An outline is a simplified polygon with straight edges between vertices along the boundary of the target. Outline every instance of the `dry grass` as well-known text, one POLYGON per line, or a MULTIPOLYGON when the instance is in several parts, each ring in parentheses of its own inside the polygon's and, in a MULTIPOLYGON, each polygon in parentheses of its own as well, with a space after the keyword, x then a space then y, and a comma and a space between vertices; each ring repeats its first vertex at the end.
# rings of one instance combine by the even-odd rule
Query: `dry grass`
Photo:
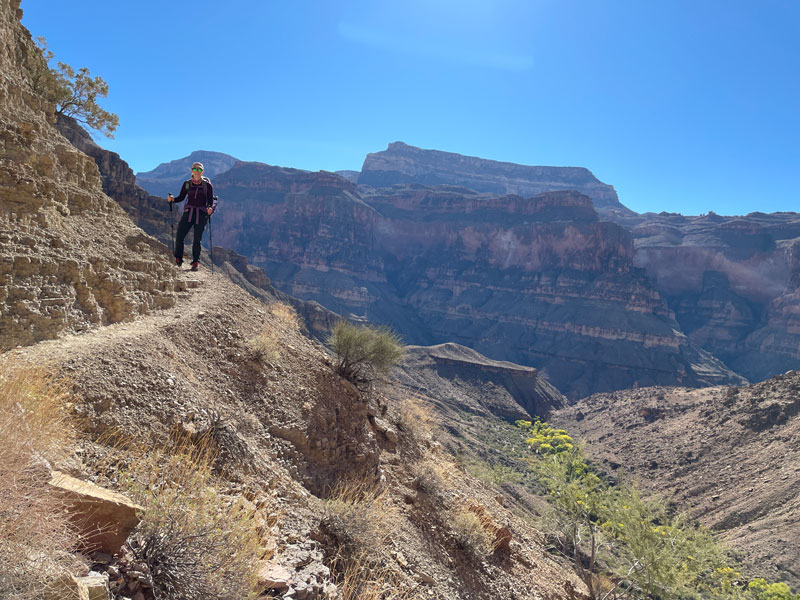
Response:
POLYGON ((464 508, 455 512, 452 518, 451 525, 454 537, 459 547, 467 553, 477 557, 481 557, 491 553, 494 549, 494 541, 492 537, 486 530, 481 518, 471 510, 464 508))
POLYGON ((80 567, 80 559, 73 552, 78 539, 65 514, 63 502, 48 485, 49 473, 47 462, 63 457, 68 451, 72 438, 72 430, 69 424, 65 407, 68 383, 57 380, 48 367, 32 367, 15 364, 10 358, 0 360, 0 598, 19 600, 41 597, 42 591, 53 580, 80 567))
POLYGON ((295 332, 300 330, 300 320, 295 310, 290 305, 276 302, 269 305, 267 310, 278 322, 276 327, 265 328, 262 332, 249 340, 247 344, 254 357, 260 361, 275 362, 281 358, 281 340, 287 329, 295 332))
POLYGON ((273 330, 266 330, 248 341, 247 345, 255 358, 261 361, 270 362, 274 362, 279 360, 281 356, 280 349, 280 332, 273 330))
POLYGON ((446 490, 452 488, 453 484, 450 480, 451 474, 456 467, 453 463, 437 459, 429 452, 423 456, 422 460, 415 462, 410 469, 414 477, 414 485, 416 489, 432 497, 438 497, 446 490))
POLYGON ((341 561, 334 561, 332 571, 339 574, 338 579, 338 599, 343 600, 421 600, 428 596, 416 592, 404 584, 401 574, 396 571, 383 567, 363 555, 353 560, 341 561))
POLYGON ((322 526, 331 537, 341 557, 356 558, 365 555, 377 558, 385 554, 387 544, 397 530, 399 521, 396 507, 388 501, 386 491, 377 483, 366 477, 355 477, 341 480, 334 486, 325 503, 322 526))
POLYGON ((257 571, 269 545, 267 538, 275 521, 244 498, 224 495, 221 491, 223 484, 212 474, 216 451, 208 438, 195 443, 186 436, 177 436, 161 448, 134 448, 121 452, 121 443, 115 449, 123 457, 116 462, 100 468, 139 504, 144 508, 140 525, 127 541, 136 559, 148 565, 157 596, 178 600, 257 597, 257 571))
POLYGON ((287 325, 291 329, 297 331, 300 329, 300 320, 294 308, 289 305, 280 302, 276 302, 269 305, 268 310, 271 314, 287 325))
POLYGON ((431 440, 432 436, 437 429, 438 425, 437 420, 431 407, 422 401, 419 397, 414 396, 405 399, 400 402, 395 417, 395 424, 403 432, 408 434, 418 442, 423 442, 431 440))

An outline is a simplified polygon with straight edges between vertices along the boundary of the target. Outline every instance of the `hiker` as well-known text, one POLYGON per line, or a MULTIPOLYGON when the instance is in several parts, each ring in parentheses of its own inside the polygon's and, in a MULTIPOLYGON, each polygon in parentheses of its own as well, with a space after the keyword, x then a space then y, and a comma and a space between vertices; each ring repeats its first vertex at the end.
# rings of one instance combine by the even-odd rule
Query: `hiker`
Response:
POLYGON ((191 270, 198 271, 202 237, 205 226, 216 208, 216 199, 213 195, 213 189, 210 180, 203 176, 204 168, 202 162, 193 162, 191 169, 191 178, 184 182, 177 198, 168 193, 168 202, 173 203, 182 201, 188 197, 178 228, 175 241, 174 254, 177 266, 181 266, 183 262, 184 240, 190 228, 194 227, 191 270))

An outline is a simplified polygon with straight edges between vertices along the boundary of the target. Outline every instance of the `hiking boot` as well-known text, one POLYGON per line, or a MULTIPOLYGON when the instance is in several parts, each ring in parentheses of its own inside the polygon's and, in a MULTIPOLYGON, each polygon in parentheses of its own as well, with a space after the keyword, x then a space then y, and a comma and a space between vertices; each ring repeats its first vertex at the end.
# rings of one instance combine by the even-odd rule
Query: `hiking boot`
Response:
POLYGON ((176 257, 175 260, 176 264, 178 267, 182 266, 183 259, 178 257, 176 257))
POLYGON ((192 262, 190 271, 198 271, 199 265, 200 264, 196 261, 192 262))

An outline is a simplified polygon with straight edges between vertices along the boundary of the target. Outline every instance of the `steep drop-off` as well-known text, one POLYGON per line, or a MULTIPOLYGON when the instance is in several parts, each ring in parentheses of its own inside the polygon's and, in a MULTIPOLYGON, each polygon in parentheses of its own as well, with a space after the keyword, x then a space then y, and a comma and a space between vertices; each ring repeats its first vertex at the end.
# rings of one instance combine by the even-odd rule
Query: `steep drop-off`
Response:
POLYGON ((483 194, 457 187, 413 185, 361 190, 351 182, 328 172, 312 173, 254 163, 239 163, 214 182, 226 205, 216 224, 216 239, 265 268, 274 285, 293 296, 316 301, 334 311, 393 325, 409 343, 428 345, 452 341, 472 348, 492 358, 540 368, 555 386, 573 398, 597 391, 644 385, 682 383, 695 386, 740 379, 687 340, 643 270, 633 266, 633 240, 621 226, 598 220, 590 198, 574 191, 548 192, 529 198, 483 194))

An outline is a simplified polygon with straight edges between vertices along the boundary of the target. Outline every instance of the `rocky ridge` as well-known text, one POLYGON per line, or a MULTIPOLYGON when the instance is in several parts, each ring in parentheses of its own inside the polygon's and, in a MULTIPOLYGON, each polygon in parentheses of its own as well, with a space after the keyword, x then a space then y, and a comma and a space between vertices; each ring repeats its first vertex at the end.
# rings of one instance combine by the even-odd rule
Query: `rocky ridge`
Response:
POLYGON ((580 167, 558 167, 526 166, 433 150, 425 150, 400 142, 393 142, 385 151, 368 154, 365 160, 358 180, 359 184, 375 187, 390 187, 395 184, 454 185, 497 195, 513 194, 527 197, 550 191, 565 190, 575 190, 592 198, 595 208, 602 214, 618 214, 622 216, 635 214, 620 203, 613 187, 601 182, 587 169, 580 167))
POLYGON ((135 173, 136 183, 153 195, 163 197, 170 193, 177 195, 182 182, 189 178, 191 166, 194 162, 202 162, 204 167, 204 175, 213 181, 215 177, 231 168, 239 159, 223 153, 203 150, 198 150, 185 157, 161 164, 151 171, 135 173))

